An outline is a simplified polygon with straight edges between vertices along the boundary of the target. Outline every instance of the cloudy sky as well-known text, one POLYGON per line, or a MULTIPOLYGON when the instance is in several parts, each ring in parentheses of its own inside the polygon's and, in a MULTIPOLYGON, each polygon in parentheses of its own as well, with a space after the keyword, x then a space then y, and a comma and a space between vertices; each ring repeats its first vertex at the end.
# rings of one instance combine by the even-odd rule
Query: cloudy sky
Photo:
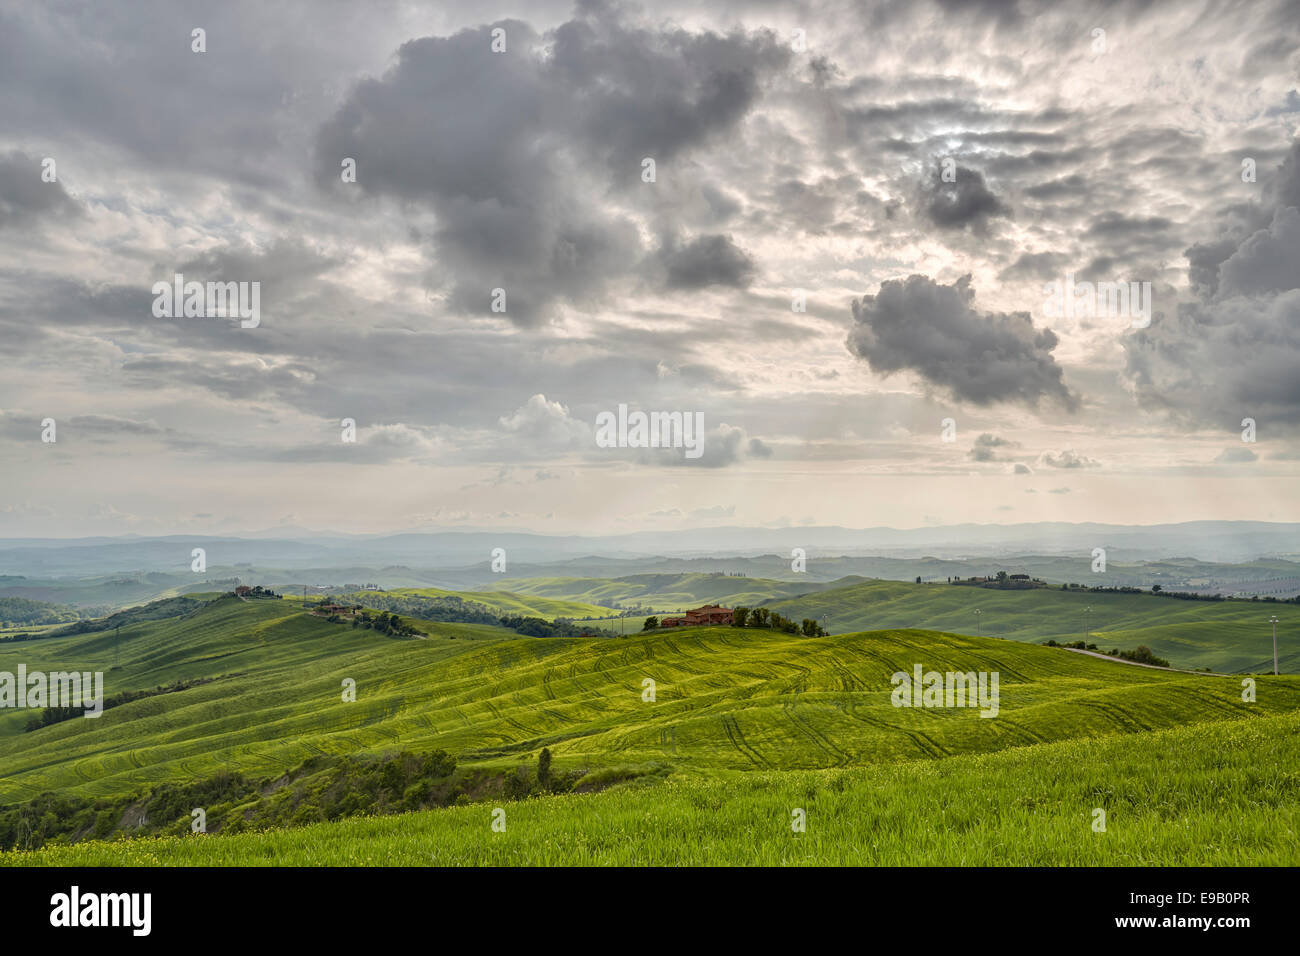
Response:
POLYGON ((706 524, 870 526, 1053 520, 1143 523, 1204 519, 1300 520, 1300 3, 916 3, 283 3, 29 4, 0 2, 0 536, 247 531, 284 526, 357 532, 470 527, 585 534, 706 524), (153 285, 179 272, 191 281, 260 282, 260 324, 244 329, 236 317, 156 317, 153 285), (598 446, 596 416, 618 409, 703 413, 705 453, 598 446), (1052 313, 1047 287, 1065 280, 1150 282, 1151 317, 1052 313), (356 442, 343 441, 342 419, 356 421, 356 442))

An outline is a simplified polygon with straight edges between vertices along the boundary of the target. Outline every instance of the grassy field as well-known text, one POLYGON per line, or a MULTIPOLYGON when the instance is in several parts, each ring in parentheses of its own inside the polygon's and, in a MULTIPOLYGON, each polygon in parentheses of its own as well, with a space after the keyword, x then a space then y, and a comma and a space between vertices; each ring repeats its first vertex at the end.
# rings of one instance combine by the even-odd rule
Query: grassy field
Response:
MULTIPOLYGON (((0 668, 103 670, 106 695, 204 678, 210 682, 24 732, 28 711, 0 709, 0 804, 21 803, 42 793, 115 798, 166 783, 188 783, 232 769, 268 781, 314 756, 449 751, 463 767, 496 771, 535 766, 542 747, 552 751, 558 771, 643 772, 653 781, 594 795, 546 797, 511 805, 509 836, 484 830, 484 805, 264 834, 46 849, 33 862, 588 862, 1285 862, 1294 862, 1300 676, 1256 677, 1256 701, 1244 702, 1241 679, 1140 668, 1019 641, 933 630, 894 628, 813 638, 726 627, 637 634, 622 639, 528 638, 491 626, 418 622, 422 635, 401 640, 309 615, 297 601, 205 596, 172 602, 175 616, 109 630, 0 645, 0 668), (999 714, 986 720, 975 709, 894 707, 890 675, 918 664, 926 670, 999 673, 999 714), (1110 832, 1093 835, 1087 815, 1095 805, 1113 812, 1110 832), (786 822, 794 806, 809 811, 809 832, 793 835, 786 822), (356 681, 356 702, 343 700, 343 680, 356 681)), ((1219 607, 1150 598, 1176 610, 1219 607)), ((980 596, 1014 600, 1023 592, 981 592, 980 596)))
POLYGON ((1294 713, 1256 720, 1206 723, 1140 735, 1103 737, 1011 749, 999 753, 849 770, 736 773, 676 779, 652 788, 631 786, 590 796, 547 797, 503 805, 505 830, 493 831, 491 804, 227 836, 194 836, 83 844, 0 855, 0 865, 76 866, 121 865, 949 865, 1155 865, 1292 866, 1300 864, 1300 773, 1296 765, 1300 717, 1294 713), (1105 811, 1105 833, 1093 830, 1096 808, 1105 811), (793 832, 795 810, 805 812, 805 832, 793 832))
POLYGON ((752 606, 781 598, 792 597, 831 586, 807 580, 786 581, 707 573, 665 573, 631 575, 614 579, 546 577, 514 580, 510 582, 512 590, 521 594, 590 602, 595 604, 651 607, 658 611, 676 611, 707 604, 752 606))
POLYGON ((454 591, 432 588, 405 588, 386 592, 391 594, 434 598, 445 597, 455 597, 481 604, 500 615, 534 616, 550 620, 559 617, 572 618, 603 617, 610 613, 609 607, 572 599, 554 599, 542 596, 517 593, 508 590, 454 591))
POLYGON ((768 607, 791 619, 816 618, 833 634, 910 627, 950 632, 975 633, 1031 642, 1087 640, 1102 647, 1130 650, 1143 643, 1178 667, 1232 673, 1254 673, 1272 670, 1272 634, 1267 618, 1279 616, 1279 659, 1282 672, 1300 673, 1300 605, 1249 601, 1188 601, 1148 594, 1102 593, 1042 588, 1027 590, 997 590, 936 583, 921 584, 851 577, 824 584, 702 574, 645 574, 615 579, 537 578, 510 582, 515 592, 564 599, 646 605, 661 613, 710 603, 768 607))
POLYGON ((112 631, 37 641, 0 649, 0 670, 66 667, 106 670, 106 693, 152 687, 180 679, 216 678, 210 683, 24 733, 22 711, 0 711, 0 803, 26 799, 48 789, 90 795, 122 792, 163 781, 195 779, 226 766, 271 776, 318 753, 379 753, 389 749, 447 749, 466 764, 506 765, 550 748, 561 768, 666 762, 681 770, 807 769, 897 762, 1074 738, 1144 731, 1194 722, 1281 712, 1300 707, 1300 678, 1260 678, 1258 703, 1242 704, 1238 680, 1137 668, 1020 642, 916 630, 899 630, 807 639, 763 631, 717 628, 609 639, 523 639, 500 629, 425 623, 427 639, 396 640, 310 616, 287 601, 240 601, 227 597, 176 618, 123 627, 119 649, 112 631), (897 709, 890 704, 890 674, 917 664, 936 670, 1000 671, 1000 713, 984 720, 971 710, 897 709), (356 680, 357 701, 342 700, 343 679, 356 680), (641 699, 646 679, 655 681, 655 703, 641 699))
POLYGON ((1279 618, 1279 654, 1282 672, 1300 673, 1300 644, 1294 637, 1300 630, 1300 605, 1249 601, 1187 601, 1147 594, 1091 593, 1050 588, 1021 591, 883 581, 870 581, 816 592, 808 596, 774 601, 765 605, 792 619, 826 616, 831 633, 910 626, 947 631, 972 632, 1024 641, 1087 639, 1103 648, 1130 649, 1143 643, 1176 666, 1194 669, 1205 667, 1225 673, 1256 673, 1272 669, 1272 633, 1267 619, 1274 614, 1279 618))

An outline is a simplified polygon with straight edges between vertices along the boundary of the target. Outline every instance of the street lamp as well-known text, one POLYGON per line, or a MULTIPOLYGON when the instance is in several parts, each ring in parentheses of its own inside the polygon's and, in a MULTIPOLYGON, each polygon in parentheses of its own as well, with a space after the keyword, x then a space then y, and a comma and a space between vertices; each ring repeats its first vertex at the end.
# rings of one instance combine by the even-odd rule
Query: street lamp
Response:
POLYGON ((1270 623, 1272 624, 1273 640, 1274 671, 1275 677, 1278 673, 1278 663, 1277 644, 1276 627, 1279 619, 1275 615, 1270 617, 1270 623))
POLYGON ((980 618, 979 618, 981 611, 975 608, 974 613, 976 617, 977 627, 977 636, 982 636, 982 633, 980 629, 980 618))

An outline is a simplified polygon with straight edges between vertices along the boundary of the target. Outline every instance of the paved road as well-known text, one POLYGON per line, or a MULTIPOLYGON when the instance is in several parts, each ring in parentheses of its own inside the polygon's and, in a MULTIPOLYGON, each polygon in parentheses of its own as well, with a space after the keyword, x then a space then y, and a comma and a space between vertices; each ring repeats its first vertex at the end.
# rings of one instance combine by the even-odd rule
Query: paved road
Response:
POLYGON ((1213 672, 1189 670, 1170 667, 1164 667, 1132 661, 1095 651, 1084 650, 1076 648, 1062 648, 1070 651, 1091 656, 1118 663, 1166 671, 1207 676, 1215 676, 1232 677, 1237 675, 1213 672))

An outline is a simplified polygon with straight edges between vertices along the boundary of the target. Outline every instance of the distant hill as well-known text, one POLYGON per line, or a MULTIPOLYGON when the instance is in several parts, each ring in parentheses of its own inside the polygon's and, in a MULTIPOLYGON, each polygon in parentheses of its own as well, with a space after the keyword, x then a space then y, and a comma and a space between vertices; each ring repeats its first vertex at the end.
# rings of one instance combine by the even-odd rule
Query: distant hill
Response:
POLYGON ((1300 672, 1300 605, 1248 600, 1192 601, 1157 595, 1095 592, 1049 588, 1021 591, 1005 591, 940 584, 869 581, 819 589, 803 596, 772 601, 765 605, 792 619, 826 617, 831 633, 907 626, 989 635, 1024 641, 1072 641, 1084 638, 1104 648, 1132 649, 1143 643, 1176 666, 1195 669, 1206 667, 1225 673, 1272 671, 1272 631, 1267 619, 1278 616, 1280 670, 1290 673, 1300 672))
POLYGON ((588 578, 527 578, 509 582, 518 593, 588 601, 609 606, 648 606, 657 611, 673 611, 706 604, 756 604, 786 596, 793 596, 831 586, 805 580, 784 581, 713 573, 663 573, 631 575, 614 579, 588 578))
POLYGON ((513 566, 587 559, 706 558, 715 559, 772 555, 788 561, 792 547, 827 556, 869 556, 902 559, 934 558, 943 561, 1037 555, 1079 559, 1098 547, 1106 548, 1113 562, 1155 561, 1177 554, 1211 562, 1248 562, 1263 558, 1300 558, 1300 524, 1236 521, 1196 521, 1146 526, 1048 522, 1007 525, 958 525, 909 529, 818 526, 767 528, 723 526, 596 536, 552 535, 497 531, 445 531, 371 535, 291 533, 241 536, 189 535, 69 539, 0 539, 0 573, 44 578, 154 572, 188 573, 192 547, 205 548, 208 568, 379 568, 456 569, 486 563, 494 548, 505 549, 513 566))
POLYGON ((61 605, 18 597, 0 597, 0 626, 50 625, 77 620, 81 616, 75 609, 61 605))

